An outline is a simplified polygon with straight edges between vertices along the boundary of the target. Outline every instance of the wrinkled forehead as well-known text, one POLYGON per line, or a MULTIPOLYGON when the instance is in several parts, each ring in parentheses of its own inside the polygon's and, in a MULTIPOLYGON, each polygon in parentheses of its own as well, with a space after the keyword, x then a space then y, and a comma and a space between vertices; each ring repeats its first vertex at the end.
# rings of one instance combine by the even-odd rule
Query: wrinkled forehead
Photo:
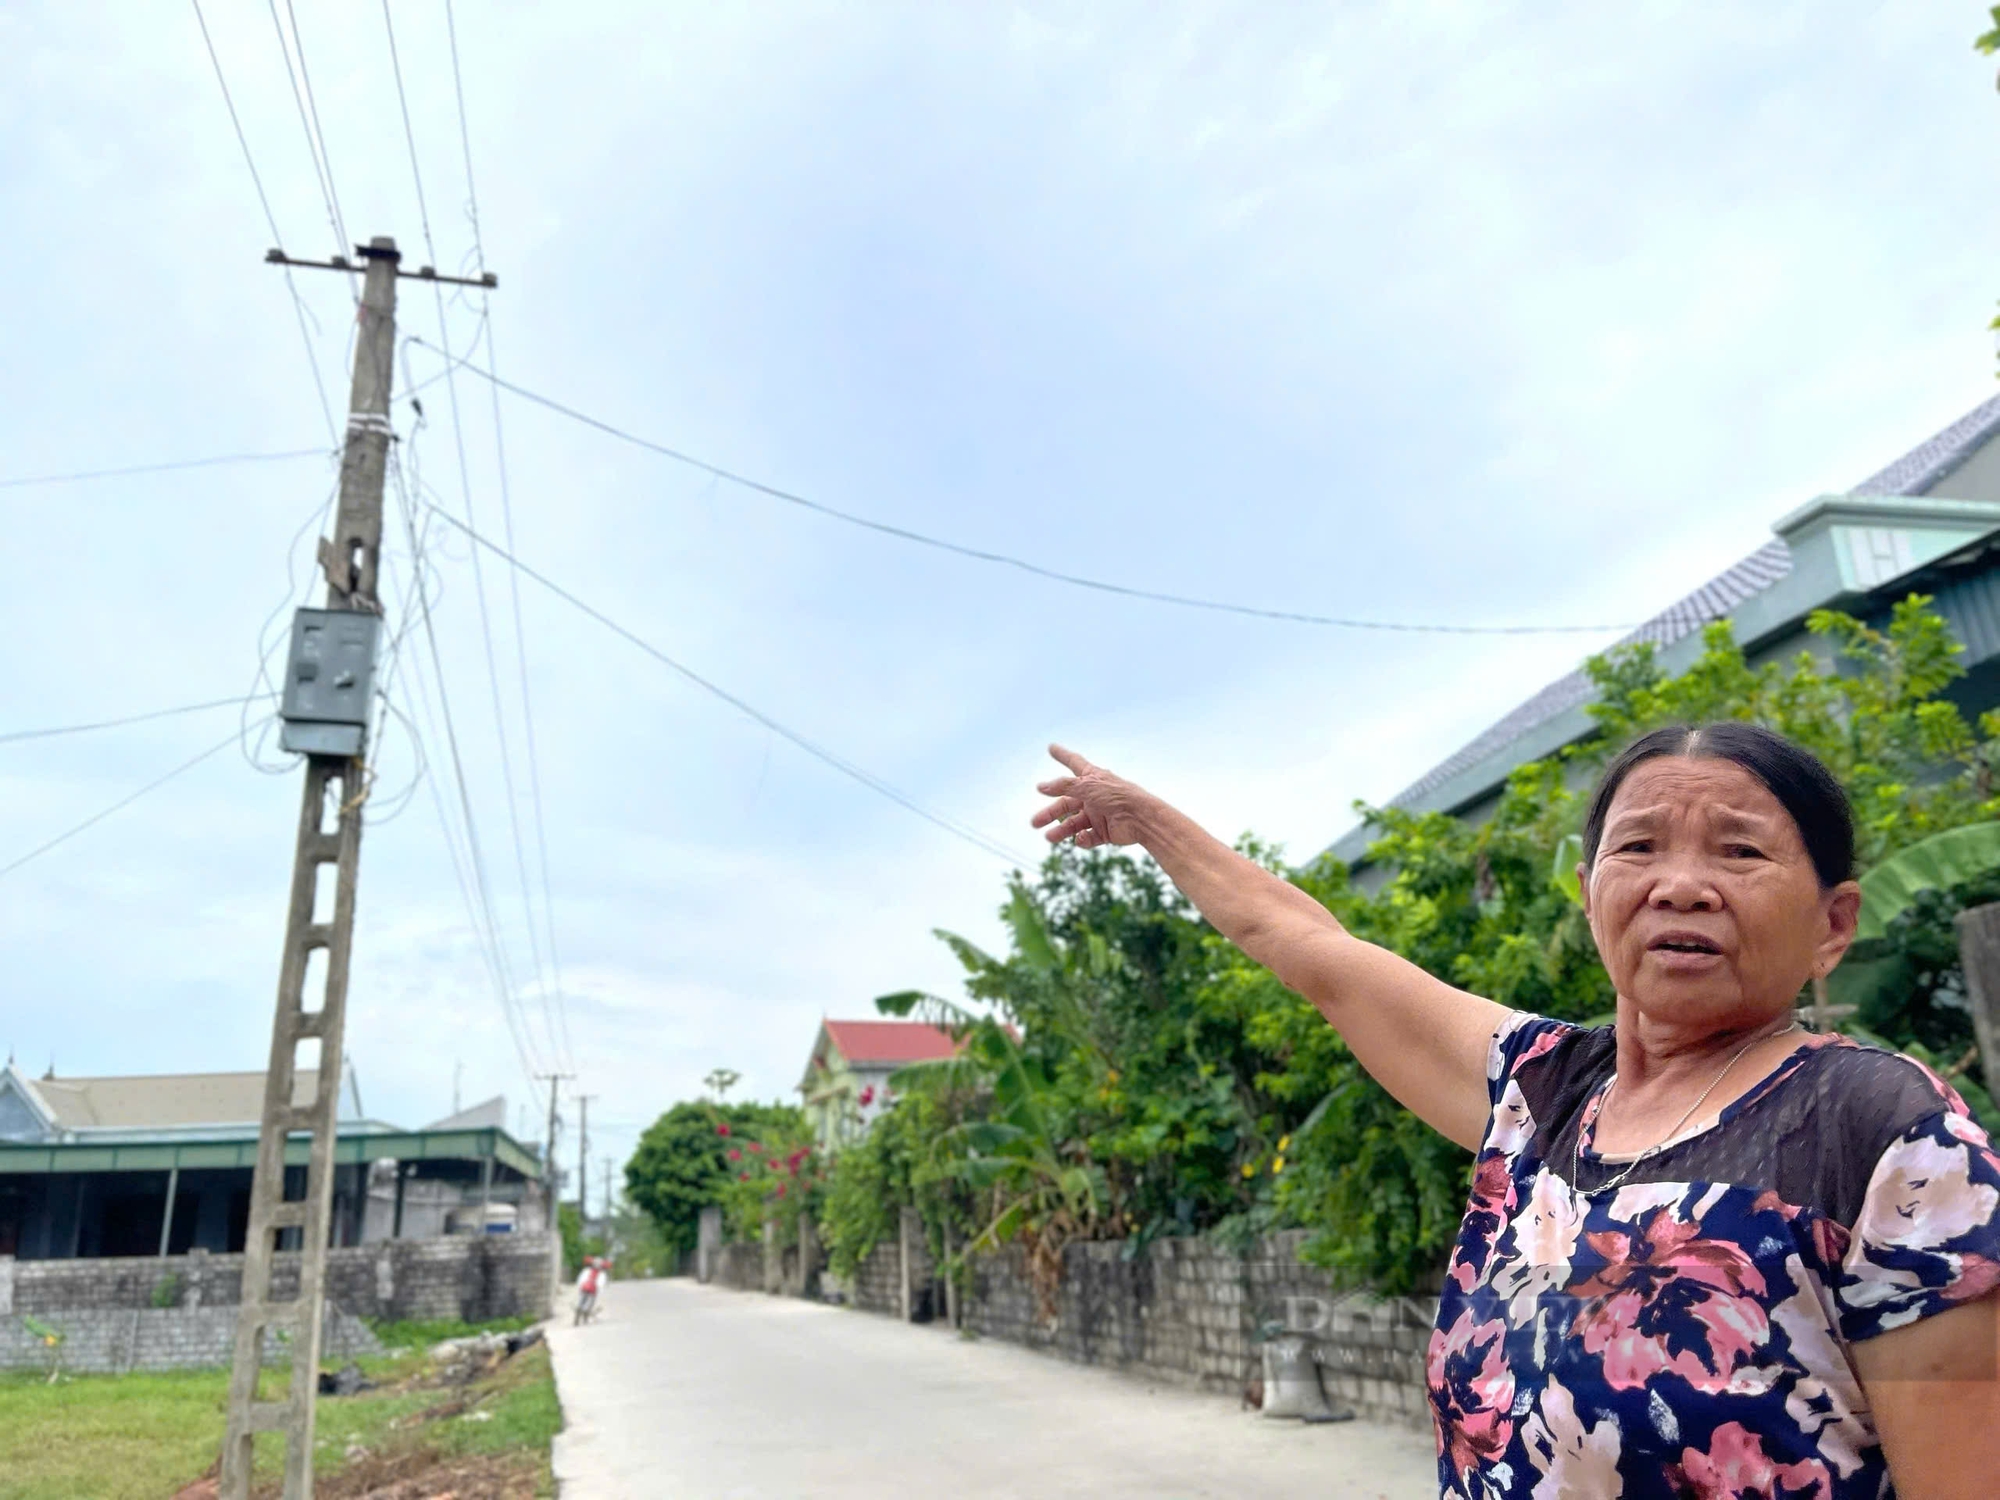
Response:
POLYGON ((1636 766, 1619 786, 1606 813, 1606 829, 1629 823, 1694 822, 1710 827, 1755 829, 1767 837, 1800 838, 1796 825, 1780 801, 1758 777, 1732 760, 1662 755, 1636 766))

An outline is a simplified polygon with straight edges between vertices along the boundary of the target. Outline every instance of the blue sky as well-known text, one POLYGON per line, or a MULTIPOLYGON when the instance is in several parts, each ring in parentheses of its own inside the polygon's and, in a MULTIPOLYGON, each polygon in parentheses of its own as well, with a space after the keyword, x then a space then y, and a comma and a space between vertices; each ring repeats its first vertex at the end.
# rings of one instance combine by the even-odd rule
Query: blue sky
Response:
MULTIPOLYGON (((877 519, 1133 585, 1327 614, 1450 623, 1631 622, 1758 546, 1780 513, 1868 474, 1992 392, 1999 108, 1974 6, 835 6, 459 5, 456 18, 500 373, 662 442, 877 519)), ((461 898, 429 785, 367 833, 348 1047, 369 1113, 414 1124, 499 1091, 523 1108, 528 1069, 573 1061, 609 1154, 718 1064, 766 1098, 795 1084, 820 1015, 866 1015, 876 993, 955 982, 935 926, 994 942, 1005 866, 815 762, 531 586, 521 596, 569 1040, 539 1004, 471 559, 441 530, 431 550, 441 654, 500 928, 529 1032, 515 1047, 461 898)), ((682 661, 922 803, 1029 856, 1041 746, 1058 737, 1168 793, 1226 836, 1249 828, 1308 854, 1600 640, 1373 635, 1231 618, 1088 594, 840 526, 642 453, 509 398, 500 407, 520 554, 682 661)), ((342 277, 303 271, 309 356, 190 8, 25 5, 0 13, 0 271, 12 291, 0 380, 0 478, 329 444, 307 359, 342 408, 351 301, 342 277)), ((0 882, 1 1040, 30 1068, 92 1074, 262 1066, 298 785, 230 749, 0 882)), ((11 534, 4 729, 59 725, 248 692, 265 623, 299 600, 331 468, 316 459, 0 491, 11 534)), ((311 2, 297 11, 335 188, 351 238, 386 233, 428 258, 380 14, 311 2)), ((0 748, 0 865, 221 740, 226 711, 0 748)), ((203 8, 287 249, 319 257, 335 248, 268 6, 211 0, 203 8)), ((441 3, 396 0, 395 29, 438 264, 466 264, 473 239, 441 3)), ((489 391, 460 374, 463 480, 446 384, 395 410, 405 462, 450 510, 501 526, 489 391)), ((519 814, 532 841, 510 591, 493 563, 482 568, 519 814)), ((380 746, 383 811, 416 766, 398 725, 380 746)), ((406 282, 401 330, 439 343, 437 304, 406 282)), ((456 798, 435 722, 423 736, 438 792, 456 798)), ((478 330, 476 302, 444 310, 456 347, 478 330)), ((436 376, 436 354, 411 345, 407 374, 436 376)), ((400 590, 409 550, 396 527, 388 567, 400 590)))

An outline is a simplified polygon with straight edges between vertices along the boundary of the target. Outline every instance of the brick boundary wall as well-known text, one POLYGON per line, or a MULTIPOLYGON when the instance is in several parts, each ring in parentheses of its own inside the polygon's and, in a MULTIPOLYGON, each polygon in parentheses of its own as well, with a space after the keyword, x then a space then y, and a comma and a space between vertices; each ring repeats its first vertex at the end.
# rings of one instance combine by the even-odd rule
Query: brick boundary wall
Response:
MULTIPOLYGON (((168 1368, 172 1364, 228 1363, 241 1287, 243 1256, 197 1252, 181 1256, 19 1261, 0 1256, 0 1367, 18 1368, 17 1345, 28 1351, 27 1368, 46 1363, 47 1349, 25 1333, 22 1316, 32 1316, 65 1332, 64 1366, 80 1369, 168 1368)), ((331 1315, 325 1347, 333 1356, 380 1350, 363 1320, 485 1320, 549 1315, 554 1295, 555 1237, 541 1233, 395 1240, 329 1250, 324 1288, 331 1315)), ((297 1251, 276 1256, 272 1289, 274 1301, 296 1296, 300 1269, 297 1251)))

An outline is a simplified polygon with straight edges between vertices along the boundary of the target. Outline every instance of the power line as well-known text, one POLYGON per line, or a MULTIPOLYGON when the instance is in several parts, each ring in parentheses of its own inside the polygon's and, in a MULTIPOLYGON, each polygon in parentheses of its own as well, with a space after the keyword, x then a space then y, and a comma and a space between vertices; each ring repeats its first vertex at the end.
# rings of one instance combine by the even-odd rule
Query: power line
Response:
POLYGON ((237 735, 233 730, 229 736, 123 798, 0 868, 0 877, 4 877, 26 864, 84 832, 236 743, 237 735))
MULTIPOLYGON (((490 687, 505 799, 537 991, 551 1052, 559 1052, 558 1025, 550 998, 540 936, 536 927, 510 747, 482 569, 475 549, 473 556, 475 595, 490 687)), ((439 262, 429 220, 421 170, 388 0, 383 0, 383 17, 426 251, 431 264, 439 262)), ((454 376, 448 364, 446 384, 462 498, 469 519, 476 523, 461 409, 454 376)), ((450 361, 450 335, 442 287, 433 282, 440 339, 450 361)))
MULTIPOLYGON (((426 777, 444 842, 477 951, 493 990, 524 1076, 532 1088, 539 1065, 520 1022, 511 992, 511 981, 504 972, 504 958, 498 953, 499 937, 484 921, 467 870, 468 856, 461 853, 451 817, 448 800, 437 776, 426 777)), ((428 720, 433 716, 420 662, 413 658, 409 673, 423 717, 428 720)))
POLYGON ((307 68, 303 42, 291 0, 286 0, 286 10, 292 29, 289 45, 275 0, 268 0, 271 18, 279 40, 295 102, 335 241, 335 254, 346 257, 351 251, 339 203, 307 68), (292 53, 295 48, 298 56, 297 70, 293 68, 292 53))
MULTIPOLYGON (((246 701, 240 694, 230 697, 142 713, 125 717, 60 727, 0 733, 0 744, 64 736, 120 727, 225 707, 239 707, 246 701)), ((251 701, 268 700, 276 693, 251 694, 251 701)))
POLYGON ((1008 567, 1049 580, 1104 593, 1191 608, 1294 623, 1374 631, 1465 635, 1599 634, 1628 631, 1630 624, 1555 625, 1468 625, 1381 621, 1280 610, 1133 587, 1060 571, 1014 556, 965 545, 852 513, 754 479, 680 450, 640 436, 499 377, 496 373, 466 364, 471 373, 512 394, 612 436, 720 479, 843 523, 982 562, 1008 567))
MULTIPOLYGON (((498 951, 500 940, 484 919, 468 869, 470 854, 461 850, 445 788, 438 776, 426 777, 440 829, 476 949, 504 1021, 524 1077, 531 1082, 540 1065, 519 1016, 502 955, 498 951)), ((409 676, 425 718, 432 716, 421 663, 413 660, 409 676)))
POLYGON ((436 263, 414 136, 395 38, 389 0, 383 0, 382 9, 392 68, 392 74, 398 96, 402 122, 410 159, 420 215, 420 223, 432 265, 436 263))
POLYGON ((968 827, 929 810, 897 788, 821 746, 678 661, 437 506, 431 508, 435 514, 468 537, 478 547, 486 549, 541 586, 651 656, 699 688, 726 703, 820 761, 952 835, 1019 868, 1024 862, 1008 848, 968 827))
MULTIPOLYGON (((415 762, 408 785, 385 802, 371 787, 367 812, 370 826, 380 826, 396 820, 414 800, 429 772, 429 755, 415 720, 394 702, 398 670, 402 665, 405 640, 416 626, 417 616, 411 605, 416 587, 414 573, 422 560, 412 559, 412 581, 403 588, 397 616, 403 623, 391 634, 383 664, 376 677, 375 690, 378 713, 369 738, 371 768, 382 764, 382 752, 391 718, 402 725, 410 741, 415 762)), ((384 545, 379 555, 384 590, 392 587, 391 547, 384 545)))
MULTIPOLYGON (((517 1016, 513 983, 494 911, 477 834, 469 790, 448 697, 424 572, 424 544, 416 524, 416 508, 399 461, 392 466, 413 556, 413 581, 439 699, 452 772, 463 817, 470 880, 459 870, 456 849, 451 850, 455 869, 476 935, 484 927, 489 968, 517 1053, 530 1076, 537 1071, 531 1045, 517 1016)), ((450 849, 450 826, 442 794, 432 777, 434 795, 450 849)), ((412 676, 422 694, 422 675, 413 666, 412 676)))
POLYGON ((194 459, 151 463, 111 469, 28 476, 0 479, 0 489, 41 485, 61 484, 230 465, 291 461, 309 457, 326 458, 329 452, 324 447, 266 452, 247 452, 194 459))
MULTIPOLYGON (((538 749, 527 659, 518 572, 510 569, 508 574, 515 629, 515 643, 546 938, 546 946, 564 1057, 575 1067, 556 929, 538 749)), ((481 276, 487 270, 470 144, 469 118, 466 108, 452 0, 445 0, 445 16, 476 270, 481 276)), ((504 538, 510 551, 515 545, 510 484, 498 387, 489 384, 504 538)), ((484 340, 489 371, 497 374, 497 351, 491 320, 490 293, 483 290, 480 332, 484 340)))
MULTIPOLYGON (((191 0, 206 48, 233 127, 275 247, 281 248, 283 243, 271 206, 227 84, 225 76, 198 0, 191 0)), ((286 285, 292 299, 314 384, 330 439, 339 443, 339 430, 334 421, 324 382, 313 347, 304 303, 298 291, 291 269, 287 266, 284 271, 286 285)))

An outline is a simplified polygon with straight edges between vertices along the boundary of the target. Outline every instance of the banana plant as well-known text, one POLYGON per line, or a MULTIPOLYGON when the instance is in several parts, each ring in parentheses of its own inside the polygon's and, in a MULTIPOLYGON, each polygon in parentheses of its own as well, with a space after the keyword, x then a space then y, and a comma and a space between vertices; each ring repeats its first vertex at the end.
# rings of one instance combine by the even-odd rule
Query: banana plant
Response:
POLYGON ((1874 866, 1859 881, 1863 897, 1855 941, 1864 942, 1886 936, 1889 925, 1925 890, 1949 890, 2000 868, 2000 822, 1982 822, 1951 829, 1912 844, 1874 866))
POLYGON ((1927 890, 1949 890, 2000 869, 2000 822, 1983 822, 1952 829, 1912 844, 1877 864, 1860 878, 1862 902, 1856 933, 1857 950, 1828 977, 1829 998, 1838 1006, 1854 1007, 1850 1014, 1872 1014, 1909 975, 1901 954, 1881 951, 1891 925, 1927 890))
POLYGON ((62 1347, 66 1341, 66 1336, 61 1330, 34 1317, 24 1315, 21 1321, 26 1331, 48 1351, 48 1383, 54 1384, 59 1378, 62 1347))
POLYGON ((1018 1241, 1024 1245, 1043 1320, 1054 1321, 1063 1247, 1073 1238, 1087 1237, 1096 1226, 1108 1193, 1103 1169, 1094 1162, 1074 1160, 1049 1106, 1054 1087, 1037 1061, 1026 1056, 1012 1031, 991 1016, 975 1014, 952 1001, 920 991, 902 991, 876 1000, 880 1012, 905 1017, 916 1014, 952 1033, 961 1043, 954 1057, 908 1065, 892 1076, 891 1085, 900 1091, 981 1092, 987 1104, 980 1117, 964 1120, 941 1133, 932 1146, 939 1164, 989 1206, 990 1219, 965 1247, 966 1253, 1018 1241))
POLYGON ((1581 882, 1578 871, 1582 857, 1583 841, 1581 833, 1570 833, 1558 841, 1552 861, 1551 884, 1573 904, 1581 909, 1583 903, 1581 882))

